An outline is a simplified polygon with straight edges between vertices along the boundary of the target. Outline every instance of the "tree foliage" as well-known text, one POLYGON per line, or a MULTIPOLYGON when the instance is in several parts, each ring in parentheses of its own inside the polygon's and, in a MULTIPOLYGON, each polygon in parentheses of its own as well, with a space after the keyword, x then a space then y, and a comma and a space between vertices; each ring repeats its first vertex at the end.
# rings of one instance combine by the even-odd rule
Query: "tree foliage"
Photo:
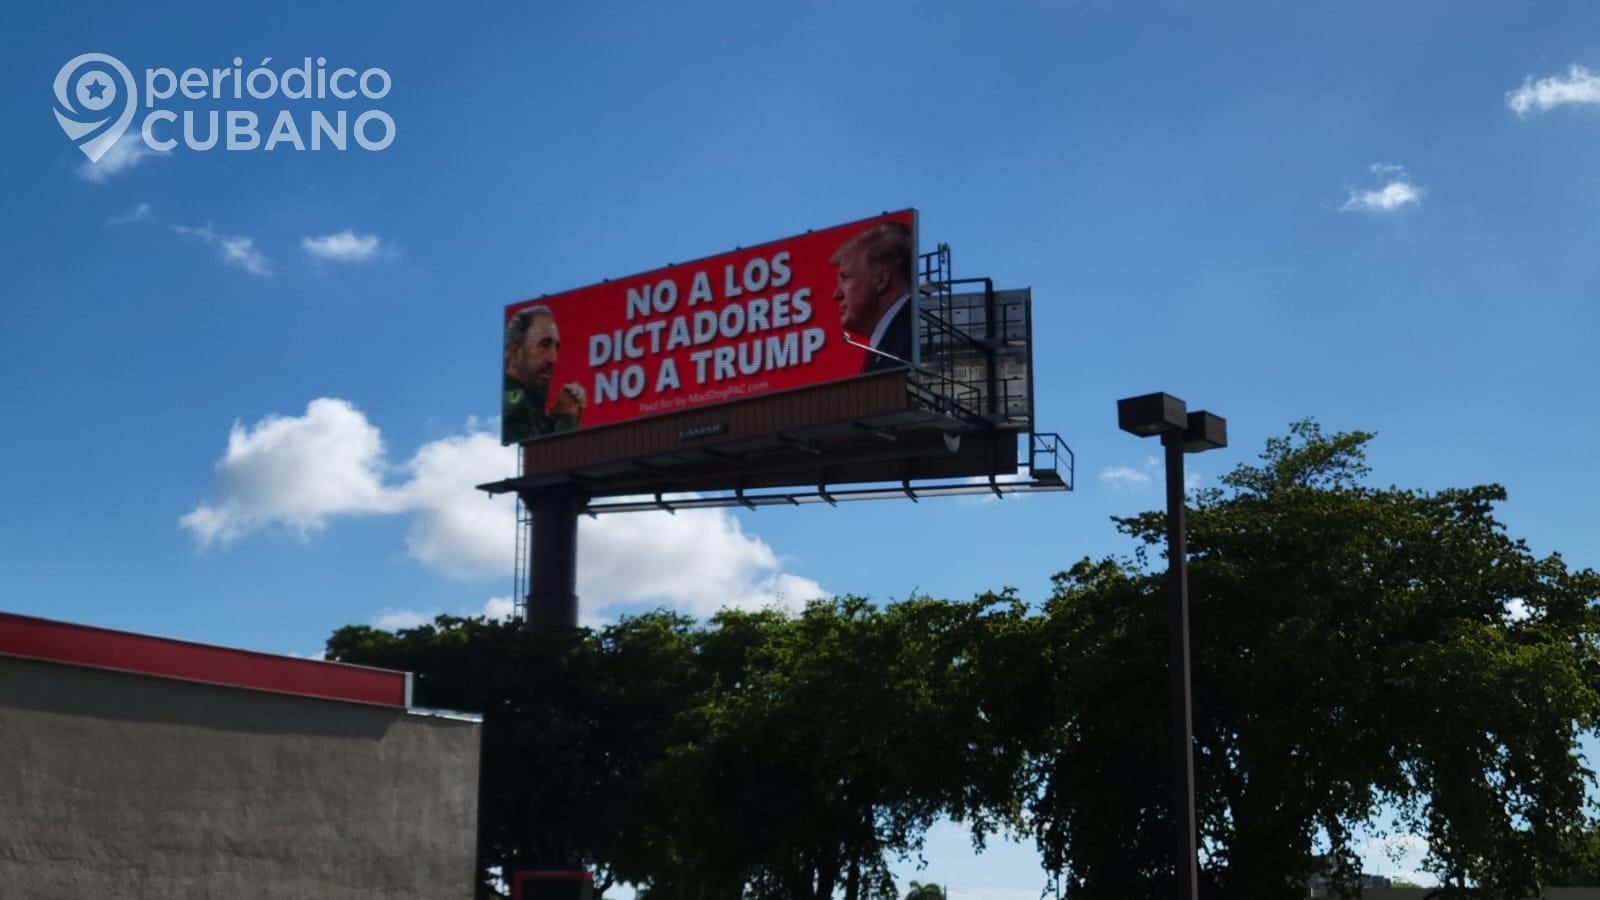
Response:
MULTIPOLYGON (((1600 580, 1590 570, 1571 574, 1559 557, 1537 557, 1492 517, 1505 492, 1495 485, 1430 493, 1365 486, 1364 433, 1326 435, 1308 421, 1270 442, 1259 466, 1242 466, 1196 498, 1189 527, 1198 815, 1208 858, 1203 877, 1212 896, 1290 897, 1312 868, 1319 839, 1345 888, 1358 873, 1352 837, 1361 825, 1408 831, 1426 837, 1433 852, 1425 864, 1451 886, 1473 885, 1490 897, 1526 897, 1557 874, 1583 828, 1587 774, 1574 751, 1578 732, 1594 732, 1600 707, 1591 603, 1600 595, 1600 580)), ((1079 649, 1058 667, 1057 747, 1038 759, 1033 824, 1047 859, 1068 872, 1075 896, 1129 897, 1128 884, 1148 884, 1150 897, 1163 893, 1170 812, 1165 730, 1159 716, 1165 684, 1162 578, 1132 561, 1082 562, 1058 578, 1046 617, 1058 643, 1079 649)), ((1164 516, 1151 512, 1117 522, 1146 548, 1164 544, 1164 516)))
POLYGON ((415 700, 421 706, 481 712, 485 717, 480 786, 480 863, 484 870, 480 895, 491 889, 487 869, 591 867, 605 886, 616 874, 646 871, 660 797, 646 788, 669 748, 681 742, 677 730, 681 716, 697 702, 706 677, 695 661, 690 619, 661 612, 625 620, 597 634, 529 630, 520 624, 441 616, 434 623, 395 634, 358 625, 340 629, 328 640, 328 658, 392 667, 417 673, 415 700))
POLYGON ((725 611, 701 627, 667 612, 631 617, 598 631, 563 634, 528 630, 520 624, 440 617, 434 624, 393 634, 361 626, 344 627, 329 640, 329 657, 419 672, 418 704, 485 712, 480 859, 485 869, 587 867, 599 870, 601 886, 618 879, 642 885, 647 896, 661 898, 896 898, 888 859, 915 852, 933 820, 947 814, 992 827, 1018 811, 1008 798, 1024 747, 1016 738, 1031 713, 1003 663, 1029 633, 1025 606, 1009 595, 990 595, 962 604, 915 598, 882 610, 856 597, 812 604, 801 613, 725 611))
MULTIPOLYGON (((485 713, 481 822, 483 868, 582 866, 636 884, 652 899, 896 898, 889 862, 920 852, 927 826, 945 815, 971 824, 975 843, 997 829, 1030 834, 1073 897, 1155 897, 1170 894, 1170 779, 1164 583, 1146 552, 1163 548, 1164 516, 1153 512, 1116 521, 1135 543, 1130 557, 1081 561, 1056 577, 1052 596, 1032 609, 1008 591, 958 603, 918 597, 880 607, 855 597, 811 604, 801 612, 728 610, 703 623, 661 611, 570 634, 529 631, 520 624, 449 618, 396 634, 354 626, 329 639, 329 657, 416 671, 418 703, 485 713)), ((1518 897, 1596 867, 1576 738, 1600 726, 1600 670, 1591 605, 1600 595, 1600 576, 1533 553, 1492 516, 1505 491, 1493 485, 1430 493, 1368 486, 1363 433, 1326 435, 1308 421, 1193 500, 1190 530, 1196 769, 1207 897, 1301 897, 1305 877, 1331 859, 1336 885, 1354 887, 1356 837, 1362 828, 1419 833, 1433 849, 1425 864, 1455 890, 1471 884, 1490 897, 1518 897)))

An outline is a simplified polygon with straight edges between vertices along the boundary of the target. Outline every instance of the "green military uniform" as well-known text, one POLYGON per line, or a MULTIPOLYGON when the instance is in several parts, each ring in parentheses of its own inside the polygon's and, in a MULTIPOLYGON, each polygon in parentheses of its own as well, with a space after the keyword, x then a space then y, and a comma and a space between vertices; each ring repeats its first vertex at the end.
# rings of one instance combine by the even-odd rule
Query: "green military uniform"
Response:
POLYGON ((504 393, 502 417, 502 443, 518 443, 535 437, 573 430, 578 427, 578 415, 554 416, 546 412, 548 392, 542 389, 529 388, 508 374, 504 379, 504 393))

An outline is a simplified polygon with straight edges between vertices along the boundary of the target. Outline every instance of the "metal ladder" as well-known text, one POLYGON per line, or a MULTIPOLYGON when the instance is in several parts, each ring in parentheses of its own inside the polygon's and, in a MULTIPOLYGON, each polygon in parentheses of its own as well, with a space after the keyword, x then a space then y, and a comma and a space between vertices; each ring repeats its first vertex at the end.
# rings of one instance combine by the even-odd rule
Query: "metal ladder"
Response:
MULTIPOLYGON (((529 575, 528 566, 528 554, 531 538, 532 520, 531 511, 523 502, 519 491, 516 501, 516 524, 513 597, 513 619, 527 621, 527 600, 529 575)), ((517 449, 517 476, 519 480, 524 474, 524 457, 523 448, 519 445, 517 449)))

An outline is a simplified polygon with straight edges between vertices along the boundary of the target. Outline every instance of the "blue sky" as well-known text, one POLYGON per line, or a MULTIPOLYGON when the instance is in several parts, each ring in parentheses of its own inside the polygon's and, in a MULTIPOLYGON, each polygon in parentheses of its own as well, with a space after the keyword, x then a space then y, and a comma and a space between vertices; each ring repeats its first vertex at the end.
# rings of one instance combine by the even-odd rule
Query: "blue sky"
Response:
MULTIPOLYGON (((689 611, 823 591, 898 598, 915 590, 958 598, 1010 584, 1035 600, 1072 560, 1126 549, 1106 518, 1160 503, 1150 446, 1115 430, 1115 398, 1162 389, 1228 417, 1233 447, 1190 460, 1203 481, 1251 458, 1292 420, 1314 415, 1330 429, 1372 429, 1376 481, 1427 488, 1496 481, 1511 490, 1502 518, 1537 551, 1600 564, 1590 520, 1600 496, 1591 468, 1600 422, 1592 413, 1600 252, 1600 11, 1591 4, 907 3, 876 4, 270 5, 251 11, 43 8, 7 12, 1 162, 8 177, 0 250, 7 314, 0 328, 0 399, 9 413, 0 453, 0 562, 5 610, 280 652, 314 653, 338 625, 479 610, 510 595, 510 511, 470 491, 512 465, 485 432, 498 404, 497 320, 504 303, 888 210, 918 206, 924 242, 950 242, 957 271, 1035 290, 1037 420, 1077 451, 1078 490, 1003 502, 943 501, 678 517, 616 517, 585 529, 580 594, 593 618, 663 602, 689 611), (307 56, 390 72, 395 141, 386 150, 141 153, 129 143, 91 169, 53 119, 51 81, 67 59, 97 50, 133 68, 289 65, 307 56)), ((946 879, 962 898, 1033 896, 1038 880, 1012 862, 962 863, 946 879)))

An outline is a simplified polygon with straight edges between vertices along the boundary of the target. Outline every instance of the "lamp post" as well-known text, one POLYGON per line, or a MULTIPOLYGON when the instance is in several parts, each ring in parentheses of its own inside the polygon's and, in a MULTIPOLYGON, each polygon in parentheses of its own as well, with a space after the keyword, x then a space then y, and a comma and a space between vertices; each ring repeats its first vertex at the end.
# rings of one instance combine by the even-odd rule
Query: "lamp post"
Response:
POLYGON ((1192 713, 1186 545, 1186 517, 1183 455, 1187 452, 1199 452, 1226 446, 1226 420, 1205 411, 1188 413, 1184 401, 1163 392, 1118 400, 1119 428, 1141 437, 1160 436, 1165 452, 1168 555, 1168 624, 1171 691, 1171 727, 1174 772, 1175 858, 1180 900, 1198 900, 1196 823, 1192 737, 1192 713))

